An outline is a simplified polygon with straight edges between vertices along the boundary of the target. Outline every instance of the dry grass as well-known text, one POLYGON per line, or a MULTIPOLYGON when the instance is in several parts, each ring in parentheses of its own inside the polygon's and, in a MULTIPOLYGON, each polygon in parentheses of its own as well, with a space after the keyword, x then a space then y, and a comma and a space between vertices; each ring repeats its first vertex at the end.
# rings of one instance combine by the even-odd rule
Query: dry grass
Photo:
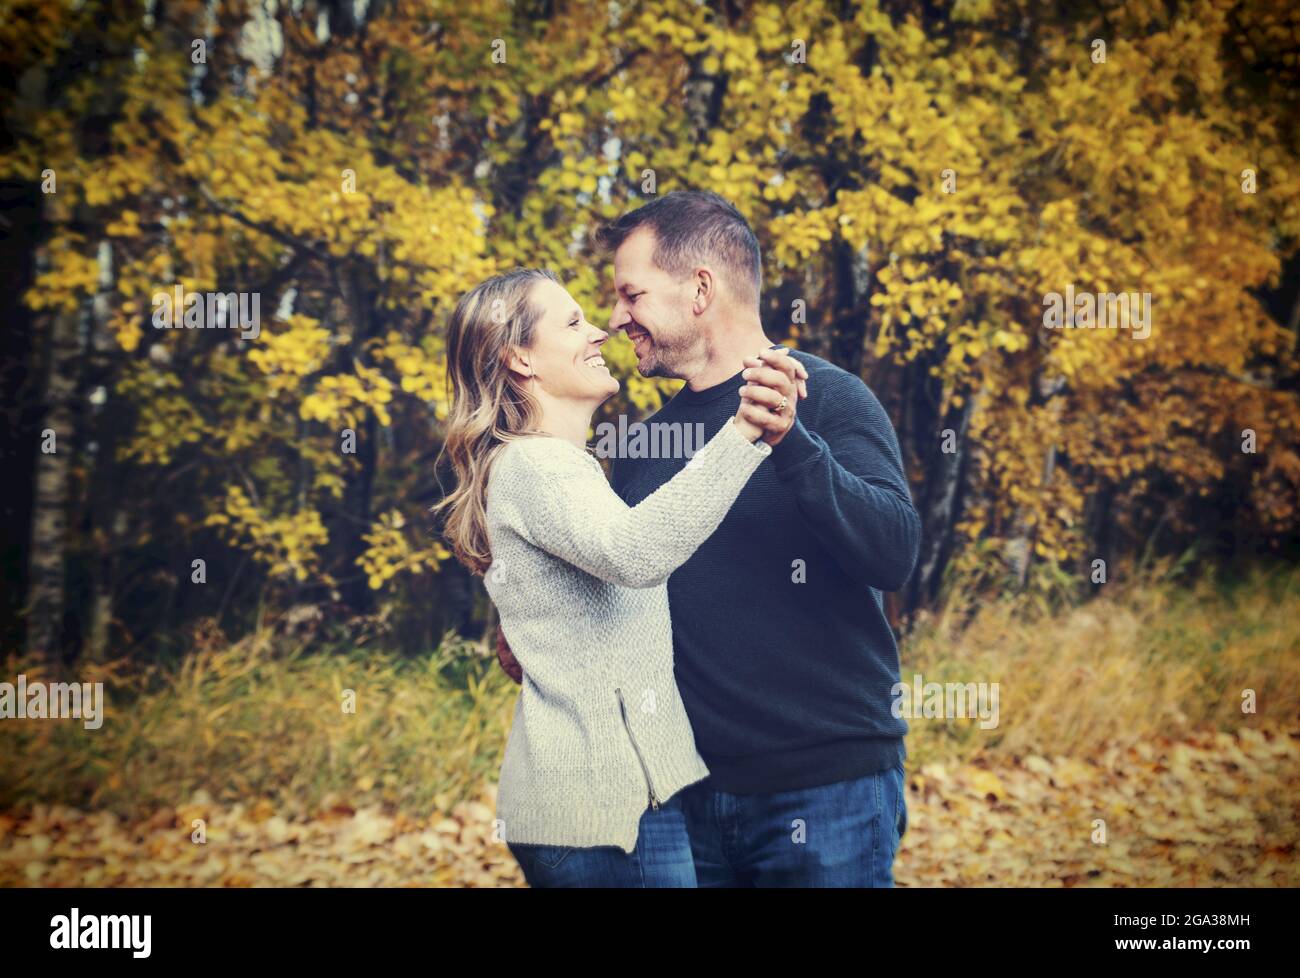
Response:
MULTIPOLYGON (((101 729, 87 731, 79 721, 8 720, 0 730, 0 809, 36 799, 126 815, 173 806, 203 787, 218 801, 274 797, 289 810, 307 810, 366 799, 417 812, 449 809, 457 799, 478 792, 485 777, 496 779, 515 689, 476 643, 450 642, 426 659, 412 660, 370 650, 305 654, 262 635, 222 647, 197 647, 178 669, 155 669, 131 675, 92 667, 77 673, 78 681, 105 680, 106 715, 101 729), (355 692, 355 712, 344 712, 345 690, 355 692)), ((9 679, 24 670, 30 683, 40 672, 14 661, 5 669, 9 679)))
MULTIPOLYGON (((175 806, 202 787, 219 802, 269 797, 287 811, 379 803, 419 815, 448 809, 496 776, 517 690, 479 645, 453 641, 425 659, 411 660, 364 648, 335 653, 263 635, 231 644, 202 640, 179 668, 169 669, 85 668, 76 679, 106 682, 107 716, 101 730, 87 731, 78 721, 5 721, 0 727, 0 811, 42 801, 132 815, 175 806), (356 692, 356 713, 345 713, 341 705, 347 688, 356 692)), ((977 753, 1088 757, 1101 746, 1200 729, 1227 731, 1300 715, 1300 569, 1254 576, 1227 588, 1207 579, 1189 588, 1169 584, 1111 585, 1100 599, 1055 615, 1028 611, 1024 601, 1000 600, 980 604, 954 597, 943 614, 919 622, 903 645, 903 678, 920 673, 925 681, 1000 683, 1000 722, 996 729, 982 731, 977 720, 911 719, 909 765, 968 759, 977 753), (1259 716, 1241 713, 1242 689, 1257 692, 1259 716)), ((40 673, 12 658, 4 678, 40 673)))
POLYGON ((1300 569, 1270 573, 1257 572, 1248 579, 1223 586, 1208 576, 1192 586, 1110 584, 1096 600, 1055 614, 1026 613, 1024 601, 1002 600, 980 604, 964 628, 959 625, 972 611, 970 600, 954 599, 942 615, 919 622, 902 646, 902 677, 907 682, 918 672, 925 682, 999 683, 999 725, 984 731, 977 720, 912 719, 908 748, 914 762, 965 759, 977 754, 1090 756, 1102 746, 1202 730, 1231 732, 1263 722, 1285 722, 1300 715, 1300 569), (1257 715, 1242 713, 1243 690, 1255 690, 1257 715))

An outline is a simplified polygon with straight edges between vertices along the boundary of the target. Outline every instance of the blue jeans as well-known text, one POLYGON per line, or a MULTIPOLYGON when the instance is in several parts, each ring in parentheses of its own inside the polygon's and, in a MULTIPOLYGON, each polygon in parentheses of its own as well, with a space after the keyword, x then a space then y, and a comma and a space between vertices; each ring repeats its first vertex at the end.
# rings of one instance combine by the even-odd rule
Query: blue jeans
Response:
POLYGON ((532 888, 602 887, 613 888, 693 888, 697 886, 691 847, 679 792, 656 809, 648 807, 640 819, 636 846, 631 854, 616 846, 577 847, 537 844, 507 843, 532 888))
POLYGON ((680 796, 690 836, 699 887, 893 887, 892 865, 907 824, 904 769, 900 766, 874 775, 811 788, 768 794, 742 795, 713 790, 707 780, 688 787, 680 796))

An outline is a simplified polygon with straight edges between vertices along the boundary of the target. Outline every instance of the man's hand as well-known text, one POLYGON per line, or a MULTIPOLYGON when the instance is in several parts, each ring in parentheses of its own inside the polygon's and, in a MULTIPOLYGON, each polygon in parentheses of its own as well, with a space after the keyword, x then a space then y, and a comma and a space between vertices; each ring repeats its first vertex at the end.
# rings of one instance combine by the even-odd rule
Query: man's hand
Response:
POLYGON ((746 421, 762 430, 762 439, 772 446, 777 445, 794 424, 797 400, 807 395, 806 386, 807 371, 796 359, 789 357, 787 349, 769 349, 743 361, 747 369, 742 373, 747 383, 740 390, 742 401, 738 415, 746 421))
POLYGON ((522 684, 522 669, 512 653, 505 639, 503 631, 498 626, 497 633, 496 650, 497 660, 502 670, 516 683, 522 684))

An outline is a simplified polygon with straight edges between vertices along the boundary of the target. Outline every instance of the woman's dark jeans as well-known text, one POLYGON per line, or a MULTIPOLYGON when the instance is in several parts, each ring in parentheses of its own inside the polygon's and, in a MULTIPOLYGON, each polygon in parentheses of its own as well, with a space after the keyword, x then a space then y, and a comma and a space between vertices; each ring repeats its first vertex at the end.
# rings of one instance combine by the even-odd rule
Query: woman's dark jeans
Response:
POLYGON ((610 888, 679 887, 693 888, 697 886, 691 846, 679 793, 656 808, 647 808, 640 820, 636 846, 631 854, 616 846, 576 847, 538 844, 508 843, 508 847, 519 863, 530 887, 606 887, 610 888))

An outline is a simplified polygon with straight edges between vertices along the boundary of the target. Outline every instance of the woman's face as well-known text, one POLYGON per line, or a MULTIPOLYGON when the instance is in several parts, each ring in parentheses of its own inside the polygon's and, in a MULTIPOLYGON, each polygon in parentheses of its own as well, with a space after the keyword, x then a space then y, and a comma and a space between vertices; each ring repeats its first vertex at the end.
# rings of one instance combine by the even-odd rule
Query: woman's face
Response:
POLYGON ((608 334, 589 323, 576 302, 561 285, 544 279, 534 285, 530 298, 541 312, 526 359, 536 384, 554 399, 589 402, 598 405, 618 391, 620 386, 605 365, 600 348, 608 338, 608 334))

